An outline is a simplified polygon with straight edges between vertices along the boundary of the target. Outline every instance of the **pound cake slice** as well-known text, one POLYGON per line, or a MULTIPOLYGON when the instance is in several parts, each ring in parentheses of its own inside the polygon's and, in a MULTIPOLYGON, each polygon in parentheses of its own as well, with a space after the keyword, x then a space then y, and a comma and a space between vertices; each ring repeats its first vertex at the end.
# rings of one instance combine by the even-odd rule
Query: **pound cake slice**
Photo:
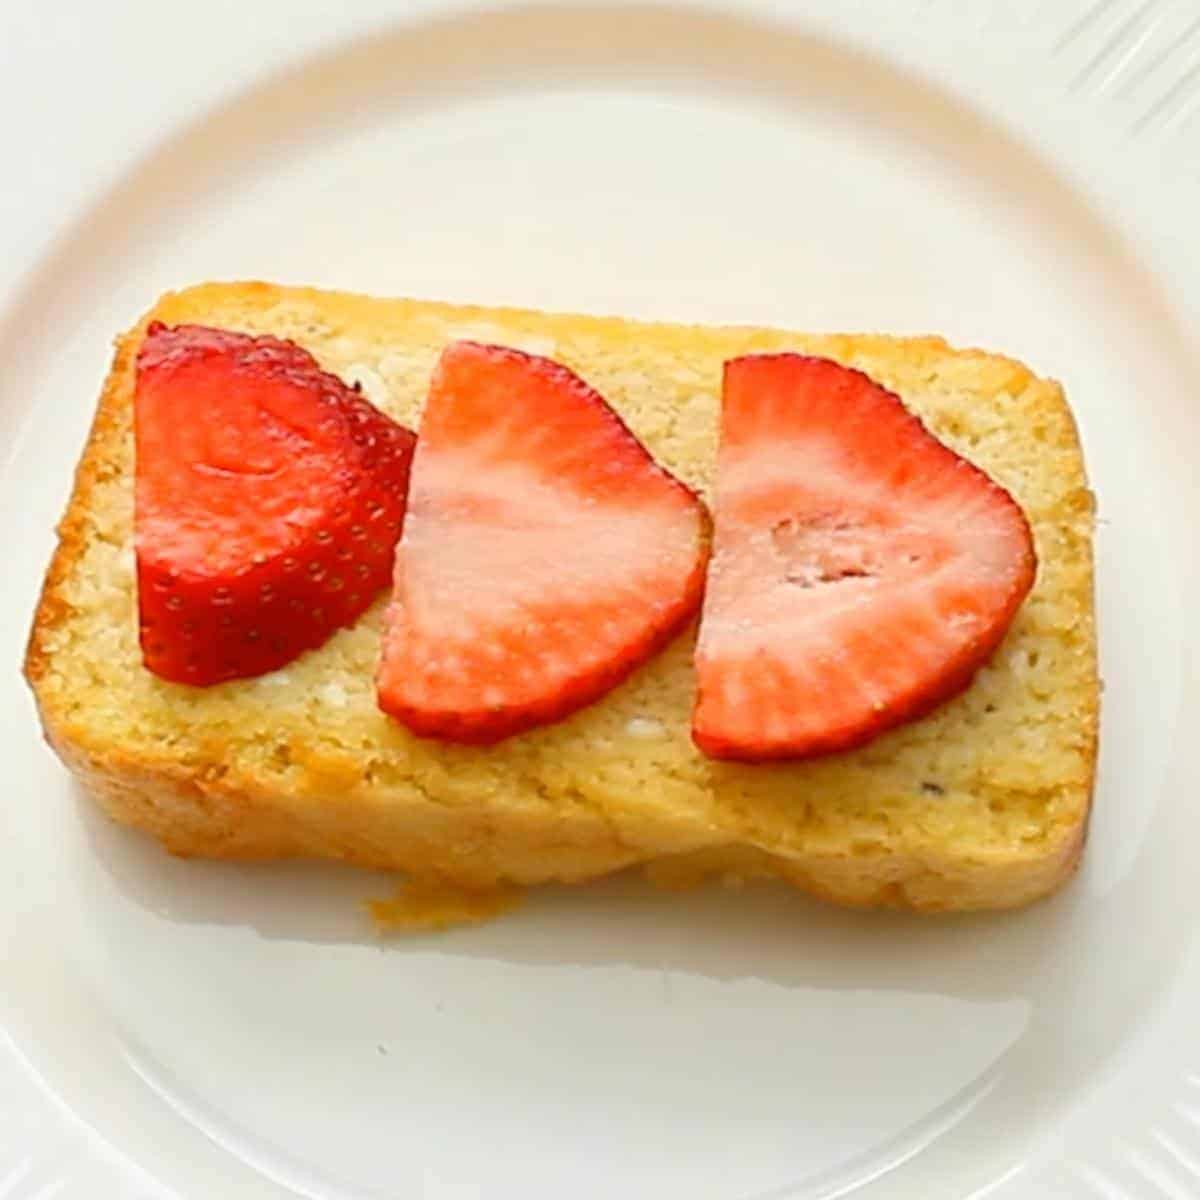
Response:
POLYGON ((1015 906, 1049 893, 1070 875, 1083 847, 1096 755, 1098 695, 1092 601, 1092 504, 1074 423, 1060 388, 1012 360, 922 337, 816 336, 753 328, 704 328, 371 298, 251 283, 204 285, 164 297, 118 345, 35 619, 25 668, 51 745, 113 818, 150 832, 177 854, 246 859, 307 856, 400 870, 419 880, 476 891, 550 881, 576 882, 638 864, 663 883, 686 883, 708 876, 775 876, 836 903, 958 910, 1015 906), (708 759, 691 743, 694 629, 682 635, 614 690, 565 720, 483 748, 420 738, 379 710, 374 685, 386 597, 327 642, 271 674, 199 688, 167 682, 146 670, 139 650, 133 526, 135 357, 152 320, 291 339, 405 427, 416 427, 435 363, 446 344, 460 338, 505 345, 558 360, 598 390, 666 469, 707 497, 714 473, 723 363, 746 354, 796 351, 853 366, 900 396, 937 437, 990 475, 1020 502, 1033 531, 1039 565, 1036 583, 992 660, 962 695, 852 751, 800 762, 748 763, 708 759))

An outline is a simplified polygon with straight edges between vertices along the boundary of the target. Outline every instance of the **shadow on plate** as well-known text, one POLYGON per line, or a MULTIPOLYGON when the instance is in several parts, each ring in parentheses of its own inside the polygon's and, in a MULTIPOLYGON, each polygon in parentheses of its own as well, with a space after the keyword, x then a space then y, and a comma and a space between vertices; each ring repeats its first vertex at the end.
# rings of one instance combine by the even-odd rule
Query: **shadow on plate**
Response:
POLYGON ((264 938, 320 944, 361 944, 400 956, 415 951, 482 957, 540 966, 625 964, 649 970, 681 971, 716 979, 763 978, 787 987, 954 992, 966 998, 995 999, 1028 994, 1069 942, 1080 899, 1074 888, 1022 912, 933 917, 888 911, 864 912, 836 908, 780 884, 761 882, 734 889, 716 883, 686 891, 667 891, 650 885, 634 870, 582 885, 533 888, 519 908, 488 923, 426 934, 380 934, 364 909, 366 900, 388 896, 396 886, 395 875, 318 862, 237 863, 174 858, 147 837, 114 824, 77 788, 77 810, 100 881, 159 918, 178 923, 246 927, 264 938))
POLYGON ((1074 953, 1082 937, 1095 936, 1098 901, 1077 884, 1048 901, 1018 912, 945 917, 843 910, 815 901, 781 885, 755 884, 734 891, 717 885, 682 893, 660 891, 628 873, 583 886, 537 888, 517 910, 485 925, 422 935, 378 936, 362 906, 365 900, 389 894, 395 877, 330 864, 291 862, 257 865, 174 859, 146 837, 112 824, 80 791, 76 794, 97 908, 131 903, 167 923, 224 927, 235 933, 322 947, 359 946, 379 957, 370 974, 376 988, 402 995, 428 958, 530 967, 529 987, 548 988, 559 971, 624 968, 660 976, 659 1004, 687 1013, 688 976, 720 981, 759 980, 795 993, 798 1018, 806 1011, 805 992, 840 992, 853 1008, 857 994, 891 993, 945 997, 974 1004, 1014 1001, 1027 1016, 1024 1031, 987 1073, 947 1104, 947 1120, 957 1120, 971 1108, 997 1132, 1005 1121, 1032 1130, 1109 1062, 1148 1016, 1157 979, 1113 990, 1112 980, 1095 978, 1094 957, 1074 953), (1097 987, 1109 988, 1102 1005, 1095 1005, 1097 987))

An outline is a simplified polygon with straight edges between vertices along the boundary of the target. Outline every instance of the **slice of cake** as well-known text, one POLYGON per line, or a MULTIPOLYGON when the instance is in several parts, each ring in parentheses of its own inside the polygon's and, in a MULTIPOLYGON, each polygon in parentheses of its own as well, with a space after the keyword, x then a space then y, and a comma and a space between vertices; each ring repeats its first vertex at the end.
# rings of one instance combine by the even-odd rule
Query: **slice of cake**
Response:
POLYGON ((1095 762, 1098 698, 1092 603, 1092 508, 1075 427, 1060 388, 1007 358, 951 348, 938 339, 806 335, 751 328, 699 328, 370 298, 256 284, 206 285, 167 296, 119 344, 38 609, 26 664, 48 739, 113 818, 151 832, 175 853, 226 858, 321 857, 402 870, 418 878, 480 890, 511 884, 582 880, 639 863, 668 883, 708 874, 773 875, 834 901, 945 910, 1013 906, 1047 894, 1070 875, 1083 845, 1095 762), (723 364, 742 355, 790 351, 822 356, 856 368, 900 397, 937 437, 1013 494, 1029 521, 1039 564, 1036 583, 988 665, 956 697, 852 750, 794 762, 750 763, 709 759, 691 741, 694 631, 684 633, 604 695, 566 718, 482 747, 422 738, 380 710, 375 686, 386 593, 351 625, 272 673, 200 687, 166 681, 145 668, 140 642, 133 532, 135 359, 151 321, 287 338, 405 428, 417 428, 435 364, 447 343, 463 338, 553 357, 596 388, 666 471, 708 497, 715 468, 723 364))

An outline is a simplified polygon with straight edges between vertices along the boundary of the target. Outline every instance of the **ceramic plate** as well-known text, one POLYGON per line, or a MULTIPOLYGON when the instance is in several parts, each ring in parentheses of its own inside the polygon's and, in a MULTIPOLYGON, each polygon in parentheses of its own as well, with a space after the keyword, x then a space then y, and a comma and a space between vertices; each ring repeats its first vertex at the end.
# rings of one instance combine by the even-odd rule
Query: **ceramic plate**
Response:
POLYGON ((1200 1194, 1200 955, 1196 950, 1200 775, 1196 760, 1200 384, 1195 331, 1200 325, 1200 24, 1192 0, 615 5, 420 4, 216 3, 199 8, 120 1, 13 17, 0 86, 10 119, 0 297, 0 543, 4 548, 0 818, 0 1197, 609 1198, 1191 1197, 1200 1194), (38 583, 115 334, 172 285, 245 276, 433 298, 828 330, 931 331, 1012 354, 1063 380, 1078 415, 1101 514, 1098 585, 1105 690, 1101 773, 1086 867, 1060 897, 1018 914, 943 920, 840 912, 772 888, 666 896, 626 881, 541 893, 507 919, 437 937, 377 940, 359 908, 387 879, 311 865, 248 867, 180 861, 96 816, 43 745, 17 669, 38 583))

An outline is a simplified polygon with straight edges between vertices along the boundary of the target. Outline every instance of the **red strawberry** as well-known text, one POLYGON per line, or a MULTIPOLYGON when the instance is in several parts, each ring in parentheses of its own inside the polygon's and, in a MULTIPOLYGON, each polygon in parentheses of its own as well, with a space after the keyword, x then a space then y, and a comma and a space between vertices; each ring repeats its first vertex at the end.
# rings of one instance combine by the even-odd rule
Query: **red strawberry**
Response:
POLYGON ((826 360, 789 354, 742 357, 726 363, 715 513, 715 543, 696 657, 699 691, 693 719, 693 739, 708 756, 752 761, 810 756, 849 749, 920 715, 964 688, 998 645, 1033 582, 1036 564, 1029 524, 1010 494, 936 440, 896 397, 863 374, 826 360))
POLYGON ((696 496, 655 462, 601 397, 571 371, 554 362, 505 348, 458 342, 447 348, 434 375, 416 452, 408 521, 397 553, 394 594, 378 680, 380 706, 418 734, 482 745, 569 715, 611 689, 681 630, 699 606, 707 553, 707 514, 696 496))
POLYGON ((158 322, 149 327, 137 360, 136 406, 136 536, 142 654, 147 669, 168 680, 202 686, 274 670, 355 620, 388 582, 401 526, 414 438, 333 376, 321 371, 310 354, 290 342, 193 326, 169 328, 158 322))

